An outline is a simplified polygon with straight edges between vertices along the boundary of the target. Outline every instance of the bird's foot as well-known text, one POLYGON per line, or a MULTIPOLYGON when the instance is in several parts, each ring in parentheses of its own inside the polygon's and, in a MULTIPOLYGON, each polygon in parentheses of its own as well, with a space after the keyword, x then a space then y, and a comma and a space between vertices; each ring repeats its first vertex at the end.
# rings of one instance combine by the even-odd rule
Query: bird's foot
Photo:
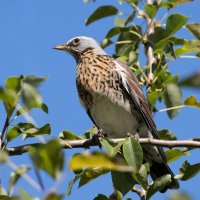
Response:
POLYGON ((101 129, 99 129, 97 133, 93 135, 93 138, 92 138, 94 142, 95 143, 99 144, 100 149, 102 146, 100 142, 102 141, 104 137, 107 137, 107 134, 103 133, 103 130, 101 129))
POLYGON ((104 137, 107 137, 107 134, 104 134, 102 129, 99 129, 97 133, 93 135, 93 138, 91 139, 93 139, 95 143, 99 143, 104 137))

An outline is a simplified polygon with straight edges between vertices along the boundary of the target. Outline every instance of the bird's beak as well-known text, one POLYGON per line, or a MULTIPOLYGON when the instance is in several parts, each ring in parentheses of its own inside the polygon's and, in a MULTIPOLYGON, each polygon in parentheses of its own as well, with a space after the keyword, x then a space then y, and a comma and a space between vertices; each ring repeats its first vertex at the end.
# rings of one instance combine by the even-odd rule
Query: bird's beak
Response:
POLYGON ((66 44, 62 45, 58 45, 52 48, 58 50, 63 50, 69 52, 70 50, 69 46, 66 44))

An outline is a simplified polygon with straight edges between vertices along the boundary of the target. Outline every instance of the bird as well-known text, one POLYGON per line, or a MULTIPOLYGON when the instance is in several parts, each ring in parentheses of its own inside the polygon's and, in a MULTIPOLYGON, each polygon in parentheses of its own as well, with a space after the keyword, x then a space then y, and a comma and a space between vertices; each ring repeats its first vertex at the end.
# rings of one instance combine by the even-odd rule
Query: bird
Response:
MULTIPOLYGON (((101 130, 110 138, 117 138, 126 137, 128 133, 134 136, 139 136, 139 138, 152 138, 159 139, 154 121, 147 101, 144 96, 139 82, 127 64, 110 56, 104 51, 96 40, 91 37, 85 36, 78 36, 71 39, 65 44, 55 46, 54 49, 65 51, 73 56, 77 63, 76 74, 76 82, 79 98, 89 117, 99 130, 101 130)), ((165 154, 163 148, 150 145, 142 146, 145 161, 149 162, 150 168, 150 175, 154 181, 158 178, 170 173, 172 181, 159 192, 166 192, 167 189, 179 189, 179 184, 173 173, 167 164, 165 154)))

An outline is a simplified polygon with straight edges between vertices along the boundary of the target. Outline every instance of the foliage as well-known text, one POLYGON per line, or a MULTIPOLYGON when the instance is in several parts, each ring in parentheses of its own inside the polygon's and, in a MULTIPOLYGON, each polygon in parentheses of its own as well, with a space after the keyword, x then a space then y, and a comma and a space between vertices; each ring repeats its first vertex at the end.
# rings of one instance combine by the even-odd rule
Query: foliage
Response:
MULTIPOLYGON (((157 106, 157 102, 163 102, 166 106, 167 113, 170 119, 176 118, 181 108, 188 106, 200 109, 200 103, 194 95, 190 96, 183 100, 182 93, 184 87, 199 88, 200 84, 199 71, 185 78, 179 80, 179 76, 171 73, 169 67, 169 63, 188 54, 198 58, 200 54, 199 28, 200 24, 196 23, 188 24, 188 17, 178 13, 173 13, 174 8, 181 4, 190 2, 192 0, 177 0, 155 1, 148 5, 146 1, 130 0, 119 0, 119 3, 127 5, 131 7, 131 11, 128 15, 112 5, 107 5, 99 7, 90 15, 86 21, 86 25, 109 16, 115 16, 115 26, 110 28, 101 43, 103 48, 111 45, 115 45, 115 52, 113 56, 127 63, 136 75, 142 87, 146 88, 148 101, 150 106, 153 110, 158 111, 157 106), (195 38, 188 38, 177 37, 176 33, 182 29, 184 26, 195 38), (158 17, 157 12, 167 12, 169 9, 172 13, 164 21, 158 17), (142 53, 143 48, 148 63, 143 67, 139 58, 142 53), (136 24, 138 16, 146 23, 146 25, 136 24)), ((13 172, 10 176, 9 183, 9 188, 7 192, 0 184, 0 199, 35 199, 26 192, 22 190, 19 196, 15 196, 14 190, 17 183, 20 178, 24 178, 33 187, 39 191, 43 191, 44 189, 41 173, 42 170, 56 182, 61 179, 64 168, 64 161, 63 144, 67 144, 69 140, 81 140, 91 138, 97 133, 97 128, 93 127, 81 136, 79 136, 70 131, 66 130, 62 131, 57 138, 50 137, 51 129, 49 122, 41 127, 37 126, 31 116, 32 109, 39 109, 48 114, 48 108, 39 92, 38 87, 46 78, 30 75, 28 76, 21 76, 9 77, 5 82, 5 86, 0 88, 0 99, 3 104, 5 113, 5 122, 2 128, 0 143, 0 165, 4 164, 12 168, 13 172), (9 144, 19 138, 21 135, 23 140, 30 139, 34 141, 34 138, 42 138, 41 144, 37 144, 28 149, 33 165, 29 166, 22 165, 16 166, 10 159, 6 150, 9 144), (26 173, 33 170, 36 172, 37 183, 26 173), (49 135, 46 137, 49 141, 44 142, 44 135, 49 135)), ((128 137, 123 141, 115 143, 107 139, 101 139, 101 146, 104 151, 85 151, 80 153, 76 153, 69 161, 69 168, 73 171, 75 175, 73 179, 69 181, 68 188, 66 194, 70 195, 73 185, 78 182, 78 186, 81 187, 95 179, 110 172, 114 188, 114 192, 109 196, 103 194, 99 194, 93 199, 97 200, 122 199, 130 190, 139 194, 140 190, 135 185, 141 186, 145 192, 144 198, 149 199, 171 182, 171 175, 166 175, 150 183, 148 179, 149 169, 148 163, 144 163, 143 156, 143 152, 140 144, 135 137, 128 137)), ((181 181, 186 181, 200 172, 200 164, 191 164, 185 160, 179 171, 175 178, 181 181)), ((189 155, 189 149, 174 148, 165 151, 168 162, 173 162, 181 157, 189 155)), ((176 135, 165 128, 157 132, 162 140, 177 140, 176 135)), ((50 191, 43 199, 48 200, 58 200, 62 199, 64 195, 50 191)), ((190 199, 187 195, 176 193, 170 197, 171 200, 186 199, 190 199)))

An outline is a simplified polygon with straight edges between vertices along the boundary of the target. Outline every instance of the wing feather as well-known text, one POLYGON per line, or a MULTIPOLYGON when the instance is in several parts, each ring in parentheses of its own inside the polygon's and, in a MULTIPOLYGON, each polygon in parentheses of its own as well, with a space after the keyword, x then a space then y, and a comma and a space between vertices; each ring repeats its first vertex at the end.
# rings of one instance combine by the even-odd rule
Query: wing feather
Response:
MULTIPOLYGON (((159 139, 157 132, 156 126, 153 119, 152 115, 147 102, 142 92, 142 90, 137 79, 126 64, 121 62, 117 60, 115 60, 116 68, 122 80, 122 84, 127 93, 131 98, 131 99, 141 115, 148 129, 152 135, 154 139, 159 139)), ((158 147, 158 149, 164 161, 166 161, 166 158, 163 149, 160 147, 158 147)))

